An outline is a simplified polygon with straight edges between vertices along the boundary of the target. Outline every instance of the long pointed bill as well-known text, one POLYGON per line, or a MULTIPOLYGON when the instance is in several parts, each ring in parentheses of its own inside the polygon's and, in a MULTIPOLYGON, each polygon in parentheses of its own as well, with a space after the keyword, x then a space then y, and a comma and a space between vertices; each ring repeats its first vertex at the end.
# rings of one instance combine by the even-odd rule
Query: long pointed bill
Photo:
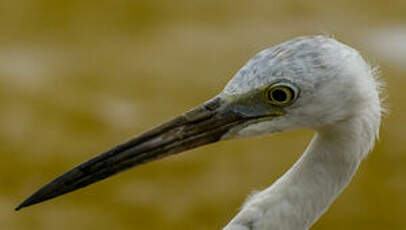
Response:
POLYGON ((197 147, 218 141, 231 128, 253 118, 245 117, 228 109, 224 102, 218 97, 217 97, 194 109, 167 122, 160 125, 129 141, 95 157, 92 159, 72 169, 43 187, 32 195, 16 208, 16 210, 44 201, 81 188, 111 176, 122 171, 138 165, 197 147))

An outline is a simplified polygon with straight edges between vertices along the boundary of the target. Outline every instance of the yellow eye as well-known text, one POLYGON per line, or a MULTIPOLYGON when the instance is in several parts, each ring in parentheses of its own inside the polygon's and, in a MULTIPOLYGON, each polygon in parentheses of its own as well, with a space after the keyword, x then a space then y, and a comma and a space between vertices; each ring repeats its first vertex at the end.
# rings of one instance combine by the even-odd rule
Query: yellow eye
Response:
POLYGON ((269 87, 266 91, 266 96, 268 101, 273 104, 282 106, 287 105, 291 102, 292 102, 295 97, 295 91, 291 88, 287 86, 277 85, 278 86, 273 86, 269 87))

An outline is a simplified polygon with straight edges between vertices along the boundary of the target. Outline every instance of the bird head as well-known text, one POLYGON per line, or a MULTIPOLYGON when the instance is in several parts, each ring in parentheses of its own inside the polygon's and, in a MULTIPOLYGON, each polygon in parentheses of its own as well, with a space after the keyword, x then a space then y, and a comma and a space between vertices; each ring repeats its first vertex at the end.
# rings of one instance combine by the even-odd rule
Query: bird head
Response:
POLYGON ((374 105, 379 114, 380 109, 376 82, 373 78, 372 70, 357 51, 333 39, 322 36, 300 37, 262 51, 256 55, 234 76, 221 93, 210 100, 195 108, 91 159, 65 173, 40 189, 21 204, 17 209, 47 200, 89 185, 129 168, 157 159, 204 145, 227 139, 268 134, 298 128, 310 128, 317 129, 337 123, 355 116, 363 109, 374 105))
POLYGON ((379 96, 379 82, 375 79, 374 71, 356 50, 339 42, 334 39, 323 36, 300 37, 262 51, 253 57, 230 81, 219 96, 227 103, 233 104, 234 109, 245 116, 260 117, 238 125, 231 130, 223 137, 243 137, 260 135, 300 128, 309 128, 317 130, 332 126, 340 122, 367 114, 379 120, 381 111, 379 96))

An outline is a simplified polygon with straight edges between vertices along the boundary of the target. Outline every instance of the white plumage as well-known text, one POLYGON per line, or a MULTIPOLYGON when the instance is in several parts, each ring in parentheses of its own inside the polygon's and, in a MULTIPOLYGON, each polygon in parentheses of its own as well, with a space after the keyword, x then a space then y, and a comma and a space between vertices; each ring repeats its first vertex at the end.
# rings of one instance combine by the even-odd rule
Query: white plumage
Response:
MULTIPOLYGON (((304 92, 298 101, 301 105, 288 111, 286 116, 282 116, 266 123, 259 123, 239 130, 239 135, 248 136, 282 131, 297 128, 310 128, 315 130, 316 134, 308 147, 299 160, 279 179, 271 186, 265 190, 254 195, 247 201, 238 215, 223 229, 226 230, 306 230, 324 213, 339 194, 349 183, 361 162, 372 148, 379 131, 382 109, 379 97, 379 90, 380 86, 374 71, 364 60, 357 51, 331 38, 319 37, 301 38, 296 41, 296 48, 301 44, 307 44, 305 50, 295 50, 300 53, 317 53, 318 60, 314 66, 314 58, 298 58, 301 54, 296 54, 295 61, 287 61, 286 65, 302 65, 308 74, 286 76, 292 81, 296 82, 302 91, 307 90, 307 96, 304 92), (316 67, 323 64, 323 68, 316 67)), ((230 84, 224 93, 241 90, 230 84)), ((285 52, 292 52, 292 43, 284 45, 285 52)))

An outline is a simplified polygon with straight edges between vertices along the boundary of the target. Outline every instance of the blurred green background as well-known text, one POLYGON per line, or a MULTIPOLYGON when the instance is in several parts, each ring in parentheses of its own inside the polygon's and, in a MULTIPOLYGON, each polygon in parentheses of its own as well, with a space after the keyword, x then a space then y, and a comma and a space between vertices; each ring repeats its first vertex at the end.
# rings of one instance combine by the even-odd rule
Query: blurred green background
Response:
POLYGON ((373 63, 380 65, 387 88, 389 114, 385 117, 381 132, 381 138, 375 149, 364 162, 351 184, 312 229, 406 229, 406 154, 405 149, 406 95, 404 87, 406 82, 406 1, 402 0, 340 0, 335 1, 265 0, 238 1, 182 0, 163 1, 143 0, 76 0, 66 1, 44 0, 0 0, 0 229, 14 230, 129 229, 220 229, 234 216, 249 192, 267 187, 295 162, 313 135, 311 131, 303 130, 262 138, 224 142, 194 150, 187 153, 139 167, 85 189, 19 212, 13 211, 17 204, 45 183, 86 159, 113 146, 214 96, 246 61, 259 50, 300 35, 329 34, 360 50, 373 63))

